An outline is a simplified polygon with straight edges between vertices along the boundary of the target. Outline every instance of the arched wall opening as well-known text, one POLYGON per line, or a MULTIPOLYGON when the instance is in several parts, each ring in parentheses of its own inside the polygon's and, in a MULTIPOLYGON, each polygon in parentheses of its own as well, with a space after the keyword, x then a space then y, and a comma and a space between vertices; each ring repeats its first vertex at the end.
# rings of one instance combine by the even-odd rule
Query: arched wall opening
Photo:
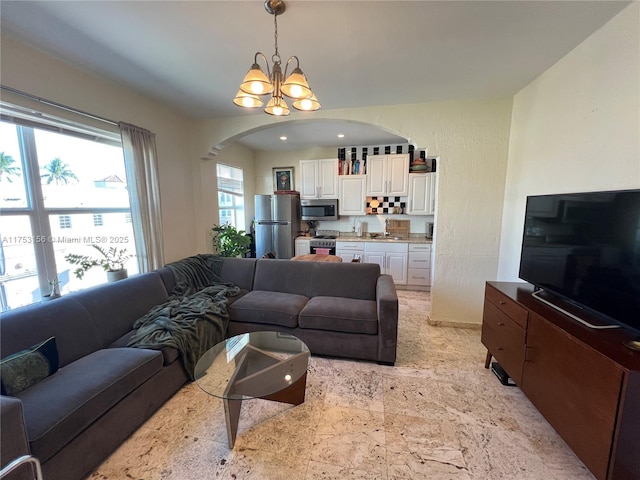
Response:
MULTIPOLYGON (((435 277, 431 293, 431 318, 435 323, 478 326, 481 321, 484 281, 496 278, 500 244, 500 237, 511 118, 512 99, 493 99, 489 100, 462 100, 313 112, 314 119, 329 119, 358 122, 400 135, 420 148, 428 148, 428 154, 439 157, 436 207, 437 219, 435 231, 436 251, 433 265, 435 277)), ((210 119, 197 123, 193 145, 198 159, 217 145, 225 147, 205 157, 212 161, 199 161, 199 168, 194 168, 194 185, 201 190, 196 193, 196 208, 210 209, 217 199, 211 198, 211 190, 215 191, 215 176, 208 176, 205 170, 215 166, 215 162, 241 159, 256 170, 265 157, 272 160, 277 157, 283 166, 293 165, 301 159, 288 156, 287 152, 264 154, 242 146, 236 139, 258 128, 296 120, 307 120, 307 116, 276 121, 265 114, 224 119, 210 119)), ((272 168, 268 167, 249 181, 254 189, 263 172, 269 178, 272 168)), ((203 229, 210 230, 211 219, 196 213, 203 229)), ((335 155, 333 148, 328 154, 335 155)))

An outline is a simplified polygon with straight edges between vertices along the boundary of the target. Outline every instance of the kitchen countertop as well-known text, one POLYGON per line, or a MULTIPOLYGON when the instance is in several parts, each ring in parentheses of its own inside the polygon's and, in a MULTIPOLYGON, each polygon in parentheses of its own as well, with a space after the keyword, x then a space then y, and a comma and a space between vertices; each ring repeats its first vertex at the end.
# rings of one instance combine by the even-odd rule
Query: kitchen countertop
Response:
POLYGON ((381 243, 379 242, 394 243, 417 243, 432 244, 433 240, 425 238, 425 234, 419 233, 410 234, 407 238, 396 240, 391 237, 384 237, 383 233, 380 233, 378 237, 374 239, 365 234, 361 237, 357 237, 354 233, 342 233, 342 231, 336 240, 341 241, 355 242, 356 241, 374 242, 381 243))

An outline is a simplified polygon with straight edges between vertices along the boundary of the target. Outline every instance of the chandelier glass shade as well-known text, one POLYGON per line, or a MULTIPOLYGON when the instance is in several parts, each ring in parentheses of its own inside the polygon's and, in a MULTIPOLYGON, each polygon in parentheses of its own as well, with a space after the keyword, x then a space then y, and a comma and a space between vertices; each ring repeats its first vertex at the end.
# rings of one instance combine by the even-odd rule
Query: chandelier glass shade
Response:
POLYGON ((292 106, 298 110, 307 111, 317 111, 321 106, 315 95, 310 88, 306 77, 300 68, 298 56, 291 56, 286 62, 284 76, 281 67, 281 59, 278 51, 277 16, 285 11, 285 5, 283 0, 265 0, 265 10, 274 16, 275 40, 275 52, 272 57, 273 67, 269 70, 269 64, 265 55, 261 52, 255 53, 254 62, 240 85, 240 88, 233 101, 237 105, 243 108, 257 108, 263 106, 262 95, 272 95, 263 111, 274 116, 284 116, 289 115, 290 111, 284 97, 288 97, 294 100, 292 106), (287 77, 288 67, 295 60, 296 66, 287 77), (260 58, 265 62, 267 74, 261 67, 258 62, 260 58))

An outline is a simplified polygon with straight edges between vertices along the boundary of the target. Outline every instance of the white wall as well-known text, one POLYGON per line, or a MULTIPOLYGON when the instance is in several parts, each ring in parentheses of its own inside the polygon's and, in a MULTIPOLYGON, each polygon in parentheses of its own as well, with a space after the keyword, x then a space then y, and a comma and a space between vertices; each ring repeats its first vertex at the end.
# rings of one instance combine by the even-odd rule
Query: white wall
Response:
POLYGON ((502 231, 498 280, 517 281, 526 196, 536 194, 640 188, 640 16, 640 3, 634 2, 556 64, 516 95, 514 99, 502 231))
POLYGON ((148 129, 156 134, 161 190, 162 217, 164 229, 165 257, 168 262, 195 253, 194 228, 194 203, 191 169, 189 159, 192 155, 189 134, 190 120, 164 106, 137 93, 50 57, 4 35, 1 40, 0 68, 2 73, 2 84, 16 89, 115 121, 124 121, 148 129))
POLYGON ((192 160, 193 181, 194 187, 193 195, 195 199, 195 225, 196 253, 212 252, 211 231, 212 226, 219 223, 218 204, 217 181, 216 167, 218 163, 234 166, 243 169, 243 176, 245 200, 245 231, 249 231, 254 209, 253 197, 256 192, 255 187, 256 182, 255 171, 255 152, 251 149, 235 143, 230 145, 213 158, 204 160, 200 159, 192 160))

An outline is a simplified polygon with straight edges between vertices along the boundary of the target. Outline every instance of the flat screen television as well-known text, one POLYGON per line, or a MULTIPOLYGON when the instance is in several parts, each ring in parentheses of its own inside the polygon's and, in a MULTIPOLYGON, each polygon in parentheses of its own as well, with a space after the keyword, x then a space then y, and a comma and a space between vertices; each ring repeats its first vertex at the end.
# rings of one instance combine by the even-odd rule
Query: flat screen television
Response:
POLYGON ((527 197, 519 277, 542 290, 559 297, 613 325, 628 327, 640 335, 640 189, 632 190, 540 195, 527 197))

